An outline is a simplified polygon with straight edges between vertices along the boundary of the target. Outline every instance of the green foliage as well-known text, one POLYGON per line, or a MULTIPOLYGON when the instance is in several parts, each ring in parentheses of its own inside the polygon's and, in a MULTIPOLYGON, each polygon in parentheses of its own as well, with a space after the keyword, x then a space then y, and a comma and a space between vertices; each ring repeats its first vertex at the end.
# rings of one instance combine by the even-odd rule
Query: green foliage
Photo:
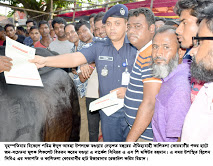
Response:
MULTIPOLYGON (((39 11, 46 12, 50 12, 51 2, 51 0, 0 0, 0 2, 8 2, 11 6, 22 7, 28 9, 39 11)), ((69 4, 72 4, 73 2, 61 0, 53 0, 53 11, 63 8, 67 8, 69 4)), ((27 11, 28 17, 35 17, 39 20, 44 19, 48 19, 49 15, 43 15, 41 17, 36 17, 42 14, 40 14, 33 12, 27 11)), ((15 12, 13 11, 9 13, 8 16, 10 16, 15 12)))
POLYGON ((13 17, 14 11, 9 11, 7 17, 13 17))
MULTIPOLYGON (((0 2, 7 2, 12 6, 20 7, 21 5, 23 8, 35 10, 37 11, 50 12, 51 0, 0 0, 0 2)), ((75 3, 71 1, 59 0, 53 0, 53 11, 55 11, 64 8, 68 8, 70 4, 71 4, 75 3)), ((92 6, 95 4, 103 4, 107 2, 111 2, 116 1, 118 0, 76 0, 79 7, 81 7, 83 3, 87 3, 88 5, 92 6)), ((44 19, 48 19, 49 15, 42 15, 41 17, 39 16, 40 14, 33 12, 29 12, 28 10, 27 14, 29 15, 27 16, 32 18, 35 17, 39 20, 44 19)), ((125 3, 128 3, 133 1, 135 0, 122 0, 124 1, 118 2, 123 4, 125 3)), ((14 11, 13 11, 8 14, 8 16, 9 16, 13 15, 14 11)), ((112 6, 118 3, 114 3, 109 5, 110 6, 112 6)))

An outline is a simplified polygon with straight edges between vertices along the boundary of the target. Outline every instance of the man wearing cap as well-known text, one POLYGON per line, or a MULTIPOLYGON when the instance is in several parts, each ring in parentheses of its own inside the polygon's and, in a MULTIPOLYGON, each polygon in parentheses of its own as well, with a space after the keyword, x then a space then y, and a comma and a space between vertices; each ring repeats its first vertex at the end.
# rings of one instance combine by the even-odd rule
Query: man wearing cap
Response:
MULTIPOLYGON (((94 41, 84 46, 84 47, 80 52, 72 53, 51 57, 44 57, 36 56, 31 62, 35 63, 38 68, 46 66, 57 67, 66 67, 68 68, 78 66, 85 63, 90 63, 95 62, 98 73, 99 83, 99 87, 100 97, 110 93, 110 91, 117 90, 117 98, 124 98, 128 81, 123 80, 129 80, 128 75, 126 70, 131 71, 135 58, 136 53, 136 49, 130 43, 126 36, 127 24, 128 11, 127 6, 120 4, 114 6, 106 12, 102 21, 106 28, 106 32, 108 37, 104 39, 98 39, 98 41, 94 41), (125 74, 125 78, 121 76, 125 74)), ((124 132, 126 125, 123 109, 122 108, 111 115, 107 116, 103 111, 100 111, 101 123, 103 138, 104 141, 111 142, 116 142, 125 141, 124 132)))

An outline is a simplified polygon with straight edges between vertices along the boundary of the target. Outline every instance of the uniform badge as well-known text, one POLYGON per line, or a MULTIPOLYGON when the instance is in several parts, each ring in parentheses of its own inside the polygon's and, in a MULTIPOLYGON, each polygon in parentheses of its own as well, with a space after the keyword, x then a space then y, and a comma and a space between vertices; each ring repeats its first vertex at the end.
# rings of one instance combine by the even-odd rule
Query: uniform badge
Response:
POLYGON ((120 10, 120 14, 123 15, 125 15, 125 11, 124 8, 121 8, 120 10))
POLYGON ((103 76, 107 76, 108 74, 108 72, 107 65, 105 65, 101 72, 102 77, 103 76))
POLYGON ((99 56, 99 60, 109 61, 113 61, 113 57, 105 56, 99 56))
POLYGON ((94 44, 91 43, 89 43, 85 45, 81 48, 88 48, 94 44))

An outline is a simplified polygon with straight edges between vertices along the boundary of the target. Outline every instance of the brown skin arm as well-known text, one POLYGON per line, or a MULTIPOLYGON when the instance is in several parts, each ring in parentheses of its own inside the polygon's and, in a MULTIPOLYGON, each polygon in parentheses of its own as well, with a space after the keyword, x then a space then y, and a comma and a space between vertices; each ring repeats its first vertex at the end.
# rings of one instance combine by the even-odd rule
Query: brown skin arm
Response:
POLYGON ((80 80, 83 84, 87 79, 88 78, 84 78, 82 74, 82 72, 78 74, 80 80))
POLYGON ((95 63, 90 63, 92 64, 84 64, 80 66, 80 69, 82 73, 83 77, 83 78, 88 79, 92 73, 95 67, 95 63))
POLYGON ((37 68, 41 68, 45 66, 53 67, 64 68, 70 68, 79 66, 83 64, 87 63, 87 61, 85 57, 82 53, 78 52, 74 53, 71 53, 55 56, 44 57, 40 56, 35 56, 35 58, 29 61, 36 64, 37 68))
POLYGON ((0 73, 6 71, 10 71, 10 70, 12 66, 12 62, 11 64, 12 59, 8 57, 4 56, 0 56, 0 73))
POLYGON ((115 89, 111 91, 110 92, 110 93, 116 91, 117 91, 117 98, 124 99, 126 93, 126 89, 128 89, 124 87, 120 87, 115 89))
POLYGON ((87 79, 84 78, 82 74, 83 73, 76 73, 78 72, 74 69, 72 69, 72 73, 78 75, 81 82, 84 83, 87 79))
POLYGON ((75 68, 72 68, 72 73, 77 75, 77 72, 75 68))
POLYGON ((177 142, 181 142, 181 138, 179 136, 177 142))
POLYGON ((91 73, 90 69, 89 64, 84 64, 80 66, 81 73, 83 78, 88 79, 90 77, 91 73))
POLYGON ((126 142, 136 142, 140 135, 143 133, 150 123, 152 119, 154 113, 155 103, 155 97, 158 93, 160 89, 161 85, 161 83, 153 82, 146 82, 148 83, 144 83, 143 94, 143 100, 141 104, 138 109, 137 113, 136 118, 132 127, 127 137, 126 142))
POLYGON ((93 64, 87 64, 83 65, 80 67, 81 71, 82 72, 78 74, 81 82, 83 83, 89 78, 93 71, 95 67, 95 63, 91 63, 93 64), (88 76, 85 76, 86 75, 88 76))

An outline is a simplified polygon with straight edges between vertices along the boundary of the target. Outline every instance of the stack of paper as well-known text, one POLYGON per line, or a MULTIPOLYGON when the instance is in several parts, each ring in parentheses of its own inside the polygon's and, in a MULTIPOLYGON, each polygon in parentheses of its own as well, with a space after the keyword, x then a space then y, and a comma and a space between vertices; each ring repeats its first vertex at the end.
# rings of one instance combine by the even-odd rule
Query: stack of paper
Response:
POLYGON ((103 112, 108 116, 112 115, 114 113, 118 110, 123 107, 124 103, 124 99, 118 99, 117 96, 117 92, 115 91, 111 93, 109 93, 109 94, 102 97, 90 103, 89 110, 92 112, 97 110, 102 109, 103 112))

